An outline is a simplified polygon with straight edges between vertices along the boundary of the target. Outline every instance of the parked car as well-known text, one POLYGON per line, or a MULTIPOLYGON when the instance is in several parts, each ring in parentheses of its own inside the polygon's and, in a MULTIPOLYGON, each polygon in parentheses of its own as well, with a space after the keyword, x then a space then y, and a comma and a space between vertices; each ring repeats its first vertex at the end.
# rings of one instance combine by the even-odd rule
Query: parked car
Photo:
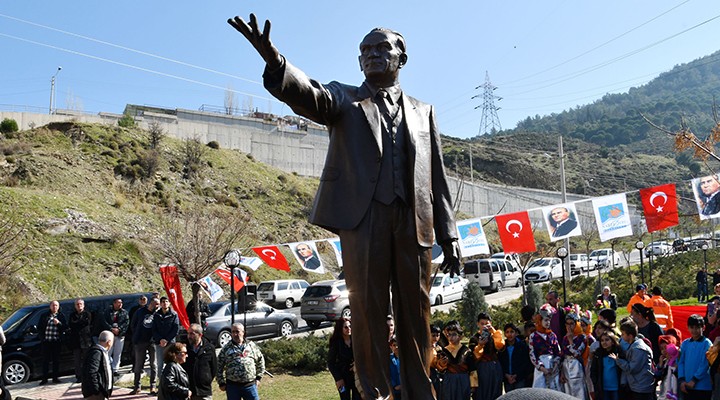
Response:
POLYGON ((505 287, 510 286, 519 287, 522 279, 519 267, 515 267, 512 263, 502 258, 490 258, 488 259, 481 259, 466 261, 463 267, 463 273, 466 279, 470 282, 476 282, 483 290, 492 291, 498 291, 505 287))
POLYGON ((462 298, 463 292, 468 282, 465 278, 456 275, 451 278, 449 274, 438 273, 434 278, 430 288, 429 297, 431 304, 438 305, 449 302, 456 301, 462 298))
POLYGON ((323 321, 333 321, 343 317, 350 318, 349 294, 344 280, 330 280, 317 282, 307 288, 301 299, 301 316, 312 329, 317 328, 323 321))
MULTIPOLYGON (((38 329, 39 320, 42 314, 48 311, 48 303, 43 303, 22 307, 14 312, 1 324, 6 337, 6 342, 3 346, 2 353, 2 379, 9 385, 21 383, 40 378, 42 374, 43 357, 38 329)), ((129 309, 137 303, 138 298, 142 295, 150 297, 151 293, 131 293, 88 297, 84 297, 85 309, 91 313, 94 321, 99 321, 103 311, 111 306, 114 299, 119 298, 123 300, 124 308, 129 309)), ((64 343, 61 347, 60 360, 60 374, 72 373, 74 369, 74 361, 72 351, 64 343)), ((75 299, 59 300, 61 312, 68 318, 73 311, 75 299)), ((132 348, 126 340, 121 363, 123 365, 131 363, 132 348)), ((99 333, 100 327, 96 325, 92 328, 95 334, 99 333)))
POLYGON ((500 252, 492 255, 491 258, 493 258, 498 259, 496 258, 503 259, 511 263, 513 267, 519 271, 521 266, 519 255, 516 253, 508 253, 500 252))
MULTIPOLYGON (((236 304, 235 321, 245 324, 245 334, 248 339, 266 338, 279 336, 286 337, 292 334, 298 328, 298 320, 296 315, 289 312, 278 310, 262 302, 258 301, 247 305, 247 311, 243 313, 242 304, 236 304)), ((204 336, 218 347, 222 347, 231 340, 230 332, 232 319, 230 302, 226 301, 209 303, 211 315, 207 319, 207 325, 204 336)))
POLYGON ((645 255, 648 256, 652 255, 655 256, 661 256, 668 255, 672 253, 673 247, 668 242, 664 241, 654 241, 649 244, 645 249, 645 255))
POLYGON ((560 258, 554 257, 547 257, 533 260, 529 265, 529 267, 524 275, 524 282, 527 283, 532 282, 549 281, 554 278, 562 276, 563 272, 562 262, 560 258))
POLYGON ((689 249, 689 241, 687 241, 683 238, 678 238, 673 241, 672 246, 674 252, 679 252, 688 251, 689 249))
POLYGON ((309 285, 305 280, 292 279, 282 280, 265 281, 260 283, 257 288, 258 299, 269 304, 282 305, 286 308, 292 308, 296 302, 299 303, 302 296, 309 285))
POLYGON ((579 253, 575 254, 570 254, 569 257, 570 267, 571 271, 571 275, 575 275, 579 274, 584 271, 589 271, 594 270, 598 267, 595 262, 590 260, 588 255, 584 253, 579 253))
POLYGON ((610 248, 605 248, 592 251, 589 256, 592 264, 593 261, 598 269, 620 266, 621 261, 621 257, 619 253, 614 251, 610 248))

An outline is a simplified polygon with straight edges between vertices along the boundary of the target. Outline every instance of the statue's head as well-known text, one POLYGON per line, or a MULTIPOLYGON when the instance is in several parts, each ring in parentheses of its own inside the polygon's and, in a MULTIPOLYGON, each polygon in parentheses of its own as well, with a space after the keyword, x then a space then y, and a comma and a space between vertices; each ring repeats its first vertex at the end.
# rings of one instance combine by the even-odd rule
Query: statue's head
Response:
POLYGON ((399 71, 407 62, 407 57, 404 37, 400 33, 384 28, 375 28, 366 35, 360 44, 360 54, 359 59, 360 67, 365 76, 367 81, 378 86, 382 87, 391 85, 397 82, 399 71))

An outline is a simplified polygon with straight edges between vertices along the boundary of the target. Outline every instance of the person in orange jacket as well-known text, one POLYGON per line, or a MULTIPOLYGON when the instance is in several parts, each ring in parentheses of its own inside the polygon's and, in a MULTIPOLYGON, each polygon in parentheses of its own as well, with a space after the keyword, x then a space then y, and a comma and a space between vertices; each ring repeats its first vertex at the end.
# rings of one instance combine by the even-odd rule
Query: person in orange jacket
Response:
POLYGON ((652 290, 652 297, 645 302, 645 306, 653 309, 656 321, 664 331, 674 327, 672 312, 670 304, 662 295, 662 291, 660 287, 656 286, 652 290))
POLYGON ((636 294, 631 297, 627 304, 628 313, 630 313, 633 305, 636 303, 639 303, 645 306, 645 302, 650 298, 647 294, 646 289, 647 291, 647 286, 644 284, 638 284, 636 287, 636 294))

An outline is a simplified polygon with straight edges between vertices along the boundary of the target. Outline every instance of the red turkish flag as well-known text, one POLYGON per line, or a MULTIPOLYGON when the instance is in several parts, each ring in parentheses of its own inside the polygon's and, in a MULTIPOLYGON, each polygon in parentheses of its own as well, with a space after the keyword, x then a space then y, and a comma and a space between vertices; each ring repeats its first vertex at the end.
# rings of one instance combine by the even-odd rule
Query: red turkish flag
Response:
POLYGON ((648 232, 653 232, 677 225, 679 221, 676 190, 675 184, 672 183, 639 190, 644 212, 648 232))
POLYGON ((527 210, 522 212, 500 215, 495 217, 504 253, 515 253, 534 252, 536 249, 532 228, 527 210))
POLYGON ((263 246, 251 248, 266 264, 272 268, 289 272, 290 268, 288 263, 286 259, 282 254, 277 246, 272 245, 268 246, 263 246))
MULTIPOLYGON (((243 287, 245 283, 248 279, 246 272, 240 268, 235 267, 234 288, 235 292, 237 292, 243 287)), ((230 270, 224 265, 218 268, 214 271, 229 285, 231 285, 230 276, 230 270)))
POLYGON ((180 281, 176 265, 166 265, 159 267, 160 272, 168 298, 174 310, 177 312, 179 320, 183 327, 187 330, 190 324, 186 310, 181 288, 180 281))

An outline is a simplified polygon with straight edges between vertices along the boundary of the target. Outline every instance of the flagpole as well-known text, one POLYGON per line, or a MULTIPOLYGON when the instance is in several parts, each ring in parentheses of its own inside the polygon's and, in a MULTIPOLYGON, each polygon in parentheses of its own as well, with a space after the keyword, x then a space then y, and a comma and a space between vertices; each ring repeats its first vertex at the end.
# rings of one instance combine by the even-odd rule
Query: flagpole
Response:
MULTIPOLYGON (((565 203, 567 202, 567 198, 565 177, 564 156, 562 136, 559 136, 559 147, 560 169, 561 188, 562 202, 565 203)), ((567 257, 562 259, 563 267, 563 306, 567 303, 566 294, 566 280, 569 274, 569 257, 567 257)), ((570 243, 569 238, 564 238, 564 246, 570 254, 570 243)))

